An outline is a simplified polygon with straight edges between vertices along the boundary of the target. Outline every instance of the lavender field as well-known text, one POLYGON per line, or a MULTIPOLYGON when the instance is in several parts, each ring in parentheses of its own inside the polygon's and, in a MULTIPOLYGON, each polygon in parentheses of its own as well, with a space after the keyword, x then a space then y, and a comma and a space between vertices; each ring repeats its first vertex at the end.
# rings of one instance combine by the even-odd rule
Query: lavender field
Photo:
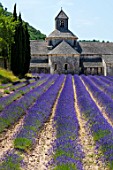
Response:
POLYGON ((15 85, 9 84, 0 86, 0 170, 113 170, 113 77, 108 76, 104 77, 104 76, 66 75, 60 75, 40 74, 38 79, 32 79, 28 82, 22 82, 15 85))

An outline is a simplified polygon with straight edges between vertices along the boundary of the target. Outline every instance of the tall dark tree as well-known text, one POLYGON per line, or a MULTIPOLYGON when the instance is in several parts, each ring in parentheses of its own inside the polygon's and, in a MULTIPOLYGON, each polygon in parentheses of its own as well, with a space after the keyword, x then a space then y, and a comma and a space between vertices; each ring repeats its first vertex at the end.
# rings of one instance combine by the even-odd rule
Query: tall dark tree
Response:
POLYGON ((22 68, 24 68, 23 72, 24 70, 23 74, 26 74, 28 72, 30 63, 31 56, 30 53, 30 42, 29 38, 30 38, 28 31, 27 24, 25 24, 24 27, 24 36, 23 34, 24 40, 24 46, 23 44, 24 50, 24 54, 23 52, 24 58, 24 67, 22 68))
POLYGON ((16 5, 15 3, 13 15, 14 21, 16 20, 18 21, 18 25, 17 23, 14 39, 15 43, 12 46, 11 63, 11 69, 15 75, 20 76, 18 75, 22 76, 25 75, 28 71, 29 70, 30 58, 30 46, 29 35, 28 31, 27 26, 26 24, 23 24, 23 22, 21 18, 21 14, 20 13, 18 18, 17 20, 16 5))
POLYGON ((15 3, 14 8, 13 15, 14 21, 17 21, 17 14, 16 9, 16 5, 15 3))
POLYGON ((16 66, 14 74, 18 76, 18 75, 22 75, 23 71, 23 27, 22 23, 21 14, 19 14, 19 20, 18 18, 19 22, 19 23, 17 27, 16 43, 17 53, 16 60, 16 64, 15 62, 16 66))
MULTIPOLYGON (((15 29, 14 42, 12 45, 11 50, 11 60, 10 69, 14 72, 12 73, 16 74, 15 70, 16 71, 17 60, 16 62, 18 51, 17 43, 18 39, 17 34, 18 36, 18 24, 15 29)), ((14 7, 13 16, 13 21, 17 21, 16 5, 15 3, 14 7)))

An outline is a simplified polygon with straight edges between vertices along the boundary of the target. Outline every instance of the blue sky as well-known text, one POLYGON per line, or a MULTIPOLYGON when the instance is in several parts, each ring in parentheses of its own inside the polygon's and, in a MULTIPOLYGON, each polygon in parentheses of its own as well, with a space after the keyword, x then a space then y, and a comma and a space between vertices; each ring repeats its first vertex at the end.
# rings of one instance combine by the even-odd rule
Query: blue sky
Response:
POLYGON ((2 0, 0 1, 3 5, 3 6, 8 8, 8 11, 13 11, 13 7, 16 2, 17 6, 17 12, 21 11, 22 16, 22 20, 23 19, 31 25, 40 30, 47 35, 48 35, 53 31, 55 26, 54 21, 55 16, 58 14, 62 6, 65 12, 69 17, 69 28, 74 34, 78 36, 80 40, 91 40, 96 39, 101 41, 103 40, 108 41, 112 41, 113 43, 113 0, 2 0))

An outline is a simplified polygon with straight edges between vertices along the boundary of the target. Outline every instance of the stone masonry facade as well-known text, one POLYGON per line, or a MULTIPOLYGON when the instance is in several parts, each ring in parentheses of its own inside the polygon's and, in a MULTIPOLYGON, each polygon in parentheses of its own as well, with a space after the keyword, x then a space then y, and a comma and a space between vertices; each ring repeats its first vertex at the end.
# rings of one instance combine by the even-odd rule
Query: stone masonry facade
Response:
POLYGON ((55 30, 47 37, 45 41, 39 42, 41 41, 31 41, 31 55, 30 72, 46 73, 57 74, 55 73, 62 74, 83 74, 90 75, 88 74, 97 75, 113 75, 113 43, 88 42, 80 42, 78 41, 78 37, 71 32, 68 28, 68 21, 69 19, 65 12, 61 9, 61 10, 58 14, 55 19, 55 30))

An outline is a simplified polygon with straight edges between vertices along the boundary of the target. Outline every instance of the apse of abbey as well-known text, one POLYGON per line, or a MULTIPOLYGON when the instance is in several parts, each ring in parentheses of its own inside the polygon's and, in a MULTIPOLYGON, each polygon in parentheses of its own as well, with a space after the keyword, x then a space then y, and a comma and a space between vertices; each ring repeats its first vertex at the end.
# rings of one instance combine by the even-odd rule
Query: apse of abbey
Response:
POLYGON ((55 19, 55 30, 44 40, 46 41, 39 41, 35 40, 30 42, 31 50, 31 54, 30 71, 32 72, 57 74, 55 73, 62 74, 83 74, 90 75, 88 74, 95 75, 113 75, 113 43, 91 42, 79 42, 78 37, 69 30, 68 23, 69 18, 68 17, 65 12, 61 9, 61 10, 58 14, 55 19))

